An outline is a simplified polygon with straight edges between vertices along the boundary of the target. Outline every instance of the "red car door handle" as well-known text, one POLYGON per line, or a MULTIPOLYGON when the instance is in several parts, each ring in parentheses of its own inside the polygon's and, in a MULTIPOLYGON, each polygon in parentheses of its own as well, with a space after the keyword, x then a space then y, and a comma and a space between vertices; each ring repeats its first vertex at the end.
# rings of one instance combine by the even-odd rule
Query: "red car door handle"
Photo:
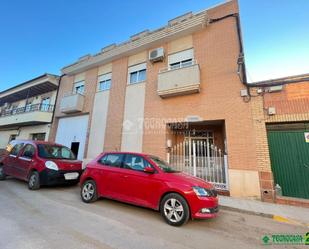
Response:
POLYGON ((128 178, 128 175, 125 175, 122 177, 127 178, 128 178))

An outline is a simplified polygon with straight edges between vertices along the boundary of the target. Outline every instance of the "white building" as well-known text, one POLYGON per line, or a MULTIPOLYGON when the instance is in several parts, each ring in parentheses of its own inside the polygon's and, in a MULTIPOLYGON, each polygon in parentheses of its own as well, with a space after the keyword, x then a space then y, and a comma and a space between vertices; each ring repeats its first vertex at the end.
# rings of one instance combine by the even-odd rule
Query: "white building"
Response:
POLYGON ((56 99, 59 77, 51 74, 45 74, 8 89, 0 92, 0 149, 5 148, 9 141, 16 139, 48 140, 50 128, 53 116, 54 106, 56 99))

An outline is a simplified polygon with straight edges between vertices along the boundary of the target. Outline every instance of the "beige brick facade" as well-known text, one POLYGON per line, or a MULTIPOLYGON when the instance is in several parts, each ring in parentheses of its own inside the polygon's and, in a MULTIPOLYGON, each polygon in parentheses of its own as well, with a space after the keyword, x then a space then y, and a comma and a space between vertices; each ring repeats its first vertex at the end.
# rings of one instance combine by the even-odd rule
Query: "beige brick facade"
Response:
MULTIPOLYGON (((172 136, 167 124, 174 120, 184 122, 188 116, 199 116, 206 124, 205 129, 211 126, 211 122, 220 122, 220 126, 215 127, 215 140, 220 148, 226 147, 230 180, 230 194, 234 196, 245 196, 272 201, 274 197, 274 184, 271 169, 267 138, 266 122, 308 120, 308 113, 303 112, 297 113, 291 108, 288 112, 282 104, 279 114, 274 116, 265 116, 265 105, 274 103, 267 99, 267 95, 254 97, 247 103, 240 95, 240 90, 246 88, 241 82, 237 73, 238 66, 237 61, 239 54, 239 44, 235 17, 231 17, 208 25, 206 20, 200 25, 173 36, 150 42, 137 48, 135 44, 145 44, 141 41, 130 41, 121 45, 113 50, 97 55, 88 60, 78 62, 63 69, 68 75, 64 76, 60 86, 55 117, 51 132, 50 139, 55 140, 59 118, 69 116, 89 114, 89 119, 86 143, 87 148, 89 133, 96 132, 90 129, 94 98, 97 91, 98 76, 106 64, 112 72, 112 82, 109 97, 104 144, 104 151, 121 150, 125 107, 125 99, 128 81, 128 66, 143 62, 151 50, 160 47, 164 48, 166 58, 161 62, 151 63, 147 58, 147 77, 145 82, 144 125, 142 147, 143 152, 157 155, 166 159, 167 148, 166 143, 172 136), (158 75, 162 69, 168 67, 168 56, 175 53, 194 48, 194 60, 198 62, 200 73, 200 88, 198 93, 165 98, 161 98, 158 94, 158 75), (67 92, 72 92, 74 77, 85 72, 85 96, 84 107, 81 112, 69 115, 61 113, 59 107, 62 99, 67 92), (154 128, 148 124, 152 121, 161 123, 154 128), (118 56, 114 55, 121 49, 118 56), (127 53, 127 47, 132 49, 127 53)), ((216 18, 231 14, 238 13, 237 1, 231 1, 207 10, 207 18, 216 18)), ((291 88, 286 96, 296 103, 295 97, 299 88, 291 88)), ((173 33, 172 27, 166 27, 166 34, 173 33)), ((303 86, 301 92, 307 95, 307 88, 303 86)), ((84 157, 88 159, 86 147, 84 157)), ((279 100, 283 93, 277 93, 279 100)), ((199 19, 201 14, 194 17, 199 19)))

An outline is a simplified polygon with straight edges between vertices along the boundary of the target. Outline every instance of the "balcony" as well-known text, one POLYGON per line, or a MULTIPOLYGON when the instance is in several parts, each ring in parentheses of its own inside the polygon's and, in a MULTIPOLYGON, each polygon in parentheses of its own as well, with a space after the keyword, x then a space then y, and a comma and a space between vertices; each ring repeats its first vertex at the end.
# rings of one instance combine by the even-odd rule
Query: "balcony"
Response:
POLYGON ((159 96, 163 98, 180 95, 185 95, 194 93, 198 93, 200 90, 200 71, 198 63, 193 63, 195 64, 184 66, 186 67, 182 67, 175 69, 168 69, 160 70, 158 77, 158 87, 157 91, 159 96))
POLYGON ((50 123, 52 120, 52 118, 54 107, 53 105, 39 104, 36 104, 32 105, 28 105, 24 107, 17 108, 9 110, 2 111, 0 114, 0 127, 2 128, 15 126, 26 125, 32 125, 50 123))
POLYGON ((83 95, 79 93, 70 93, 72 94, 65 95, 62 99, 60 105, 60 111, 63 113, 68 114, 77 112, 81 112, 83 110, 84 102, 84 95, 83 95))

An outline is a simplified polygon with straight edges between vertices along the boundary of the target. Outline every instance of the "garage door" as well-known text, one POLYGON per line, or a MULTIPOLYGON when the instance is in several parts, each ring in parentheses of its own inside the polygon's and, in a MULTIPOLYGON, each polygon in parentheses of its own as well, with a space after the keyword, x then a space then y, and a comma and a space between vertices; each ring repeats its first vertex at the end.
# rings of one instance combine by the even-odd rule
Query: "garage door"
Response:
POLYGON ((84 116, 80 116, 65 118, 60 118, 59 120, 57 132, 56 137, 56 143, 59 143, 64 145, 72 149, 75 154, 76 154, 78 159, 81 160, 84 158, 84 154, 86 138, 88 123, 88 115, 82 115, 84 116))
POLYGON ((275 183, 277 183, 281 186, 283 195, 293 197, 304 198, 309 199, 309 141, 306 141, 305 135, 307 134, 305 130, 299 131, 268 131, 268 138, 271 161, 272 169, 274 176, 275 183))

